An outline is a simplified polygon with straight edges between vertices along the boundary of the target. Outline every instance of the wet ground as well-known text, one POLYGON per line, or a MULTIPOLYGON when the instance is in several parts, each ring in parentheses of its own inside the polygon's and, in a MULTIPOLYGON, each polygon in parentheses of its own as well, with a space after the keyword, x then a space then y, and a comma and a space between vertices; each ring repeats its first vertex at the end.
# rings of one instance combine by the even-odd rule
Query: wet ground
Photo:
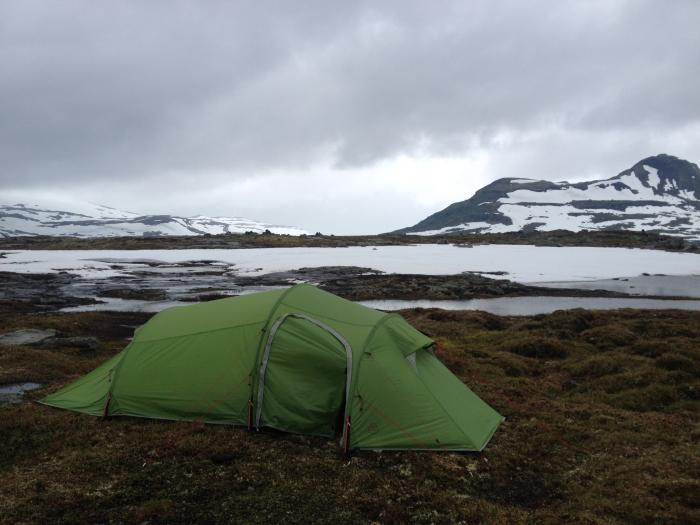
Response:
POLYGON ((467 272, 451 275, 430 275, 385 273, 369 267, 353 266, 302 267, 298 269, 264 273, 254 268, 239 269, 235 264, 210 259, 175 262, 144 258, 124 258, 103 257, 86 260, 78 272, 30 273, 0 272, 0 301, 11 301, 30 311, 125 311, 156 312, 168 307, 285 287, 301 282, 313 283, 330 292, 354 301, 405 301, 380 303, 387 309, 418 307, 430 300, 432 306, 450 309, 479 309, 505 315, 528 315, 570 308, 671 308, 698 309, 699 303, 688 299, 700 298, 700 276, 643 275, 631 278, 546 282, 527 284, 510 281, 503 272, 467 272))
POLYGON ((17 403, 21 402, 25 392, 41 388, 43 385, 31 382, 25 382, 23 383, 17 383, 6 385, 0 387, 0 403, 17 403))

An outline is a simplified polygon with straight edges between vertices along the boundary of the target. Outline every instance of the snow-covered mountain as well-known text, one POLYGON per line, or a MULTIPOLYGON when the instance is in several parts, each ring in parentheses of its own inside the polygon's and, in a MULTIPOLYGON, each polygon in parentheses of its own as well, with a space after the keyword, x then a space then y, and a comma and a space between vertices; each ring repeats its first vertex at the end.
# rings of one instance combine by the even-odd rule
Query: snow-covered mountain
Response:
POLYGON ((470 199, 455 203, 412 226, 398 231, 425 235, 465 232, 474 233, 492 233, 535 230, 546 231, 561 229, 573 231, 588 230, 642 230, 700 240, 700 170, 696 164, 664 154, 642 159, 629 169, 609 179, 578 183, 558 182, 521 178, 505 178, 497 180, 479 190, 470 199))
POLYGON ((272 225, 240 217, 211 217, 205 216, 185 217, 166 215, 141 215, 104 206, 88 203, 70 203, 48 202, 44 200, 38 204, 0 203, 0 237, 45 235, 81 237, 147 236, 190 235, 255 232, 260 233, 268 229, 271 233, 297 235, 308 233, 301 229, 293 227, 272 225))

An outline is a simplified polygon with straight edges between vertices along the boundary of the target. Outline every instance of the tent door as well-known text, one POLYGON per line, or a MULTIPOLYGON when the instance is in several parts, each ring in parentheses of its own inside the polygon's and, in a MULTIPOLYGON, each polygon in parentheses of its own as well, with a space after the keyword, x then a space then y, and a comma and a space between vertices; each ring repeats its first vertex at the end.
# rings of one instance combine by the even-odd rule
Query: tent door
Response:
POLYGON ((302 314, 285 314, 273 325, 267 340, 260 369, 256 418, 256 427, 266 426, 290 432, 332 436, 337 432, 338 413, 345 405, 352 365, 351 348, 339 334, 325 324, 302 314))

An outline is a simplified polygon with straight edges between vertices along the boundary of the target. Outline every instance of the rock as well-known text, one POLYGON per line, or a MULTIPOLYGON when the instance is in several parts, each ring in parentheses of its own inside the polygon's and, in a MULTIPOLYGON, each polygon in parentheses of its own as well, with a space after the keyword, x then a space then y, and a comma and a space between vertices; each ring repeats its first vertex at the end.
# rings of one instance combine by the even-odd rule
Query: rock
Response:
POLYGON ((276 272, 255 276, 236 276, 235 281, 238 286, 287 286, 301 281, 306 282, 324 282, 330 279, 349 278, 356 278, 360 276, 383 274, 382 272, 370 268, 353 266, 323 266, 319 267, 304 267, 294 270, 276 272))
POLYGON ((99 302, 92 298, 84 297, 75 297, 65 294, 66 289, 75 282, 77 276, 62 272, 51 274, 29 274, 6 272, 0 272, 0 300, 9 301, 16 301, 33 305, 44 311, 54 311, 62 308, 87 304, 94 304, 99 302))
POLYGON ((100 291, 97 295, 100 297, 105 297, 132 300, 159 301, 167 299, 166 291, 161 289, 147 288, 141 288, 111 288, 100 291))

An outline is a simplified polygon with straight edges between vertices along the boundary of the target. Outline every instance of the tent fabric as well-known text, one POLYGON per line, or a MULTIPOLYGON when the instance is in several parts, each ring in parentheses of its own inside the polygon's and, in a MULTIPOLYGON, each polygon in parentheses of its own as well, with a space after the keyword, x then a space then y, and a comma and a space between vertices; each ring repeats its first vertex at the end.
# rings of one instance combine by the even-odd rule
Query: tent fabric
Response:
POLYGON ((401 316, 374 310, 341 298, 306 283, 287 288, 163 310, 136 331, 132 342, 121 352, 80 379, 41 400, 43 404, 98 416, 132 416, 275 428, 291 432, 327 436, 342 433, 341 441, 347 449, 422 449, 480 451, 487 444, 503 418, 452 374, 432 353, 433 340, 411 326, 401 316))

